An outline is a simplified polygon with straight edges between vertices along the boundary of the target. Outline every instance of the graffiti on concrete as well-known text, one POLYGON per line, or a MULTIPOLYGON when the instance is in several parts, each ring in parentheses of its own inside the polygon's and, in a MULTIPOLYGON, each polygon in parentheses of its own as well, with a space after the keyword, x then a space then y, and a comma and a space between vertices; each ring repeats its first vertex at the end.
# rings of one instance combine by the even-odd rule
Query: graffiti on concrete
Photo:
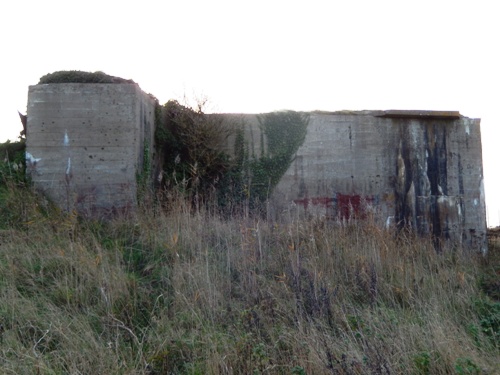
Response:
POLYGON ((318 197, 295 199, 294 203, 301 206, 306 210, 307 210, 309 206, 318 206, 324 208, 327 216, 334 219, 346 220, 355 219, 365 219, 374 206, 378 201, 378 197, 374 196, 362 196, 358 194, 344 194, 337 192, 331 197, 318 197))

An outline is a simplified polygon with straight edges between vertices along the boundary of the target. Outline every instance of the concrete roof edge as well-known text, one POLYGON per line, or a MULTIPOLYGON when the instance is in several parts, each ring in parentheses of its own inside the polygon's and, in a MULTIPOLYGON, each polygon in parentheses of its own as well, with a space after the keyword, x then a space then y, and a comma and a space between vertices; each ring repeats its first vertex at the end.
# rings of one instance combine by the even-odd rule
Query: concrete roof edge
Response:
POLYGON ((446 111, 424 110, 385 110, 387 111, 382 111, 382 113, 378 115, 379 117, 394 118, 413 118, 420 119, 424 118, 435 119, 458 119, 463 116, 458 111, 446 111))
MULTIPOLYGON (((423 110, 347 110, 331 111, 315 110, 313 111, 296 111, 301 113, 305 113, 313 115, 342 115, 365 116, 371 116, 387 118, 401 118, 426 119, 424 118, 433 119, 448 119, 452 120, 464 117, 457 111, 445 111, 423 110)), ((226 115, 261 115, 266 113, 220 113, 226 115)))

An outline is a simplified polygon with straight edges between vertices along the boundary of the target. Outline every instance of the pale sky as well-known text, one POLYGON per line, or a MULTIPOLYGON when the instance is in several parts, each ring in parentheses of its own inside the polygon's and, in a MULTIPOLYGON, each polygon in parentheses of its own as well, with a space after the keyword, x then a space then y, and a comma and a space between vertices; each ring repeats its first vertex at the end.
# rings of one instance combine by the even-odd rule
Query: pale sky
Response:
POLYGON ((284 109, 303 110, 425 109, 430 110, 458 110, 464 116, 481 118, 486 199, 489 226, 500 225, 500 177, 496 163, 500 163, 499 125, 500 83, 500 26, 497 2, 486 0, 464 1, 450 0, 392 1, 378 0, 282 1, 158 0, 124 1, 104 0, 96 1, 16 0, 2 2, 0 6, 0 46, 3 77, 0 92, 0 142, 16 139, 22 127, 16 111, 26 112, 28 85, 37 84, 41 76, 59 70, 103 71, 108 74, 135 80, 143 90, 156 96, 162 104, 171 99, 197 96, 209 97, 213 111, 257 113, 284 109))

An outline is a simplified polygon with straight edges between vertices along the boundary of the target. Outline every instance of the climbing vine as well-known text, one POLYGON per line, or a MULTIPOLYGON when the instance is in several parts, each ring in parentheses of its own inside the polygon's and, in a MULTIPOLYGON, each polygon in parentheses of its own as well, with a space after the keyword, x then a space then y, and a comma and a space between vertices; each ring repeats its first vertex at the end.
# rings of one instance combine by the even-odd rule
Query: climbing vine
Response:
POLYGON ((261 151, 260 156, 251 158, 248 162, 249 169, 248 174, 251 201, 254 205, 267 199, 291 164, 299 147, 303 144, 307 133, 307 128, 309 121, 309 115, 302 113, 291 111, 282 111, 259 115, 258 119, 261 131, 261 151))
POLYGON ((254 145, 250 145, 244 135, 245 123, 230 122, 222 116, 204 114, 200 105, 196 110, 182 105, 175 101, 169 101, 163 107, 164 118, 156 130, 155 137, 163 175, 161 185, 163 189, 177 188, 198 202, 215 203, 220 209, 231 209, 246 202, 254 209, 267 200, 275 187, 291 164, 298 149, 305 139, 309 118, 307 114, 291 111, 275 112, 258 116, 260 131, 260 152, 256 153, 254 145), (234 139, 234 150, 228 148, 229 138, 234 139))

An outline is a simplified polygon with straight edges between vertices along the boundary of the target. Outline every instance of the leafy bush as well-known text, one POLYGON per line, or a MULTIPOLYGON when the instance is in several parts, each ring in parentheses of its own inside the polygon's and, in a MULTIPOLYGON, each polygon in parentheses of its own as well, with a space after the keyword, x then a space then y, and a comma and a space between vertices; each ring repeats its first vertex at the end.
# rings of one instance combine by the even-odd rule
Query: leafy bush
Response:
POLYGON ((476 301, 475 301, 474 305, 476 309, 479 320, 479 325, 481 330, 486 336, 490 338, 494 346, 500 349, 500 302, 493 301, 487 297, 485 297, 476 301))
POLYGON ((184 106, 175 101, 169 101, 163 106, 164 116, 157 125, 156 134, 156 140, 160 155, 160 163, 163 173, 162 186, 168 189, 173 188, 180 189, 194 200, 206 203, 214 196, 213 191, 231 168, 230 156, 225 151, 228 137, 232 134, 233 130, 219 115, 207 115, 203 112, 201 104, 197 110, 184 106))
POLYGON ((25 176, 25 150, 26 146, 24 140, 17 142, 12 142, 8 141, 4 143, 0 144, 0 186, 4 186, 8 181, 18 183, 24 182, 25 176))
POLYGON ((5 228, 12 225, 17 224, 22 220, 23 216, 19 209, 22 204, 21 191, 25 185, 25 142, 8 142, 0 144, 0 228, 5 228))

